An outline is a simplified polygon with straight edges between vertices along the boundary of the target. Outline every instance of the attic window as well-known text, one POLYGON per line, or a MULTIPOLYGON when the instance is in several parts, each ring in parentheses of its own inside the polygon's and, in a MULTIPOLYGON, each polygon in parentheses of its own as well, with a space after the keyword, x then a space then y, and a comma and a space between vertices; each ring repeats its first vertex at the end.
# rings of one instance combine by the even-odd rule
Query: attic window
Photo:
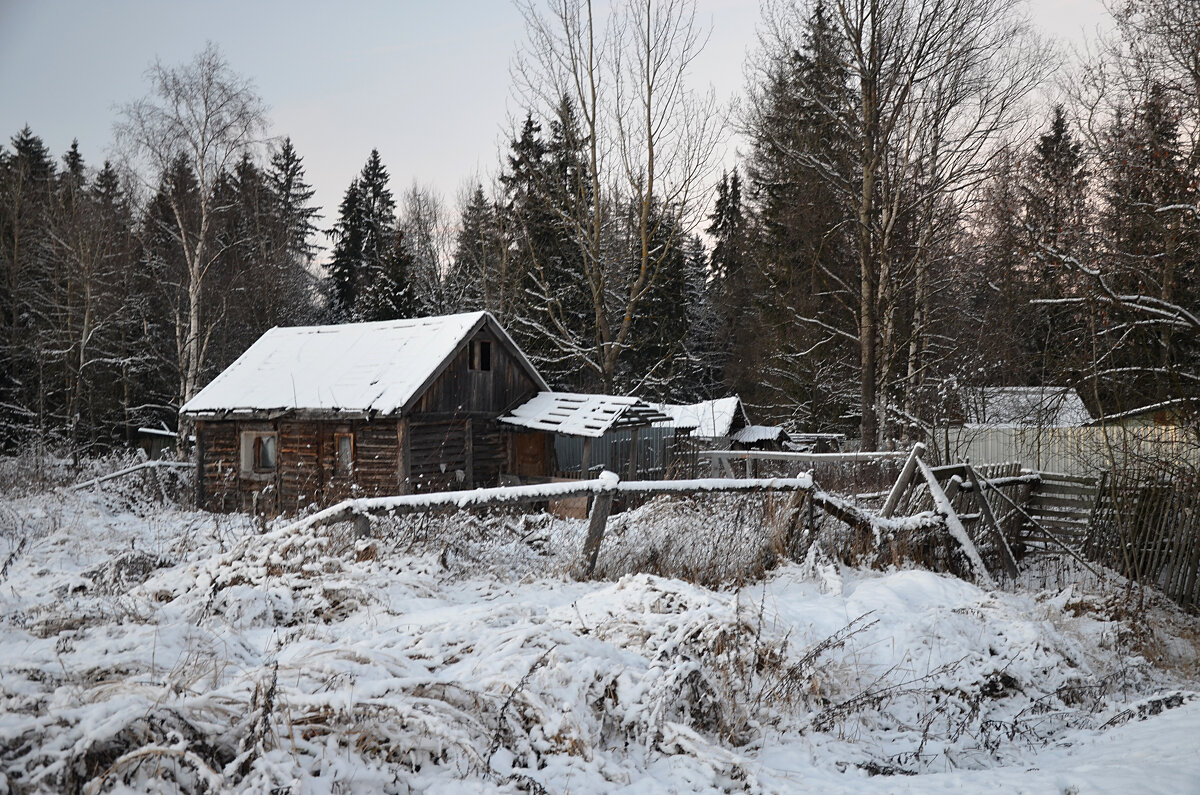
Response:
POLYGON ((484 372, 491 371, 491 342, 486 340, 474 340, 471 342, 470 357, 470 370, 484 372))

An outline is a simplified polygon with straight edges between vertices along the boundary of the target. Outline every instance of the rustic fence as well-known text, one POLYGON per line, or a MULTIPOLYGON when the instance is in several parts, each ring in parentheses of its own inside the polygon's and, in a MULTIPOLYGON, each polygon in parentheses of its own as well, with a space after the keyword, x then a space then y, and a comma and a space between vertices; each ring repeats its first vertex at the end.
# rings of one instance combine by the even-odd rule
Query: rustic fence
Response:
POLYGON ((1192 472, 1167 473, 1141 470, 1107 477, 1098 485, 1096 502, 1085 544, 1086 554, 1137 582, 1154 585, 1186 609, 1200 609, 1200 476, 1192 472))
POLYGON ((706 450, 699 453, 699 467, 714 477, 770 477, 787 476, 802 469, 810 472, 824 490, 849 494, 861 494, 889 488, 895 481, 909 453, 905 451, 818 453, 724 450, 706 450))
POLYGON ((440 510, 486 510, 494 508, 584 497, 592 498, 588 530, 580 562, 582 576, 592 576, 615 496, 619 494, 646 497, 665 495, 691 496, 718 493, 807 492, 813 488, 812 478, 806 474, 791 478, 666 480, 660 481, 622 481, 613 473, 605 472, 595 479, 520 486, 346 500, 312 515, 287 527, 285 531, 298 531, 323 525, 353 520, 360 535, 370 534, 371 516, 393 516, 440 510))

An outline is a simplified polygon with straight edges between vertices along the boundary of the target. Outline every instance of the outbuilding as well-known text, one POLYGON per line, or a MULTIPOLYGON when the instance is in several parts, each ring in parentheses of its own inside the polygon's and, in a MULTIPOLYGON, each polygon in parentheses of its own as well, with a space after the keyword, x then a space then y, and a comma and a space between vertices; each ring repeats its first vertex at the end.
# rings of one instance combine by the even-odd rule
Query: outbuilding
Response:
POLYGON ((195 422, 198 505, 209 510, 294 511, 311 504, 325 504, 350 495, 398 494, 495 485, 504 477, 537 480, 553 472, 553 444, 548 434, 501 426, 496 418, 549 388, 538 372, 492 315, 486 312, 368 323, 271 329, 182 408, 181 415, 195 422))

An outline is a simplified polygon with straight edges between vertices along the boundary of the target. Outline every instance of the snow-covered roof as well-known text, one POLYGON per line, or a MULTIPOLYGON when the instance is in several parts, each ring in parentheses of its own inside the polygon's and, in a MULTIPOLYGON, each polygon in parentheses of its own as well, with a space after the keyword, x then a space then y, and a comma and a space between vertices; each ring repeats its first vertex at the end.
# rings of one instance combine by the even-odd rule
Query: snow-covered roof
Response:
POLYGON ((497 336, 508 345, 538 386, 546 389, 544 381, 489 312, 474 312, 444 316, 364 323, 301 327, 273 328, 260 337, 247 351, 181 408, 181 414, 198 415, 301 411, 339 412, 353 414, 392 414, 402 411, 432 381, 457 350, 486 323, 497 336))
POLYGON ((961 392, 967 424, 991 426, 1079 427, 1092 421, 1091 415, 1075 389, 1068 387, 1044 386, 1040 387, 965 387, 961 392))
POLYGON ((548 431, 566 435, 599 438, 611 429, 647 426, 670 419, 650 405, 634 397, 544 391, 498 419, 508 424, 535 430, 548 431))
POLYGON ((739 397, 733 396, 725 398, 684 405, 672 404, 652 404, 654 408, 671 418, 670 425, 679 428, 695 428, 693 435, 699 437, 728 437, 735 428, 749 423, 739 397), (740 418, 741 424, 735 421, 740 418))
POLYGON ((776 426, 748 425, 733 433, 730 437, 731 441, 743 444, 751 444, 766 441, 778 441, 782 437, 788 436, 782 427, 776 426))

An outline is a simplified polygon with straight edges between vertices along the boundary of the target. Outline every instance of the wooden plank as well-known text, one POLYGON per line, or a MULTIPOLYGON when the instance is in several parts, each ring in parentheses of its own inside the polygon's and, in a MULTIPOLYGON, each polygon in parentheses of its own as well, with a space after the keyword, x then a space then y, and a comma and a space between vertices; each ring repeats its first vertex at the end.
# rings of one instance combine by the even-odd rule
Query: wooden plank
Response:
POLYGON ((1099 480, 1095 477, 1074 475, 1067 473, 1044 472, 1038 472, 1043 482, 1058 482, 1090 485, 1095 486, 1099 480))
POLYGON ((1085 500, 1081 497, 1057 497, 1045 495, 1040 492, 1035 492, 1028 503, 1031 508, 1062 508, 1086 514, 1091 516, 1094 500, 1085 500))
POLYGON ((974 571, 976 579, 987 588, 994 588, 995 584, 986 568, 973 543, 970 539, 931 469, 918 457, 917 464, 925 479, 933 499, 937 511, 945 516, 948 530, 963 549, 974 571))
POLYGON ((888 495, 880 514, 884 518, 889 518, 893 516, 901 498, 910 487, 917 468, 917 459, 926 447, 923 443, 917 442, 912 449, 900 474, 888 495))
POLYGON ((472 430, 472 420, 468 417, 464 422, 464 458, 466 478, 466 484, 468 488, 473 488, 475 484, 475 465, 473 451, 474 442, 472 430))
POLYGON ((967 470, 968 478, 977 495, 980 511, 986 519, 991 528, 994 542, 1001 551, 1002 562, 1010 579, 1015 581, 1019 576, 1019 572, 1015 558, 1006 538, 1003 529, 995 517, 983 491, 982 486, 975 470, 968 465, 967 470))
POLYGON ((397 424, 398 452, 397 470, 400 494, 408 494, 411 488, 411 435, 409 431, 409 419, 401 419, 397 424))
POLYGON ((593 576, 600 546, 606 529, 606 524, 612 507, 613 495, 611 491, 606 491, 597 495, 593 502, 589 519, 589 527, 583 550, 583 564, 585 576, 593 576))
POLYGON ((1094 499, 1099 487, 1080 484, 1069 484, 1060 482, 1048 481, 1040 481, 1038 492, 1043 493, 1057 495, 1078 495, 1083 498, 1094 499))

